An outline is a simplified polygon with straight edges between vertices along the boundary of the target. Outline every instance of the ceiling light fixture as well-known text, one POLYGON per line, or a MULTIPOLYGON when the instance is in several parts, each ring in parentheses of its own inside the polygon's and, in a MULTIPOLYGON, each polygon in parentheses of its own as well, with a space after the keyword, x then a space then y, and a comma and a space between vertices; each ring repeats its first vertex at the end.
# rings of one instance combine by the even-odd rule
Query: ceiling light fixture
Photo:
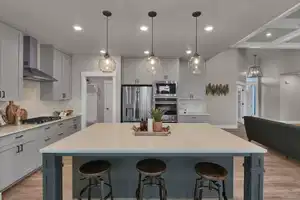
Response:
POLYGON ((149 27, 148 29, 148 26, 142 25, 141 27, 140 25, 140 30, 144 32, 148 31, 149 27))
POLYGON ((81 26, 77 25, 73 25, 73 27, 74 31, 79 32, 83 31, 83 28, 81 26))
POLYGON ((144 54, 148 55, 150 53, 147 49, 145 52, 144 50, 144 54))
POLYGON ((114 72, 116 68, 116 63, 113 58, 109 55, 108 50, 108 18, 113 14, 109 11, 103 11, 103 14, 106 18, 106 47, 104 55, 102 56, 101 57, 98 64, 99 67, 102 72, 114 72))
POLYGON ((204 30, 207 32, 211 32, 215 29, 214 28, 212 25, 209 25, 205 26, 204 30))
POLYGON ((193 74, 200 74, 201 72, 201 66, 203 63, 202 57, 198 54, 198 22, 198 18, 201 14, 200 10, 195 12, 194 11, 192 15, 196 20, 196 29, 195 46, 195 52, 193 56, 189 59, 189 64, 188 62, 189 67, 193 74))
POLYGON ((263 76, 262 71, 259 65, 257 65, 257 55, 254 55, 254 65, 248 68, 247 77, 248 78, 252 78, 261 77, 263 76))
POLYGON ((107 52, 104 50, 105 49, 101 50, 100 51, 101 54, 105 54, 107 52))
POLYGON ((272 33, 271 32, 267 32, 266 35, 266 37, 269 37, 267 38, 272 37, 272 33))
POLYGON ((192 53, 192 50, 186 50, 186 54, 188 55, 192 53))
POLYGON ((157 15, 158 14, 154 11, 150 11, 148 14, 148 15, 151 19, 152 31, 152 39, 151 48, 151 52, 147 58, 146 59, 146 67, 149 72, 153 74, 156 74, 157 70, 160 66, 160 62, 159 58, 154 55, 154 36, 153 32, 154 32, 153 20, 157 15))

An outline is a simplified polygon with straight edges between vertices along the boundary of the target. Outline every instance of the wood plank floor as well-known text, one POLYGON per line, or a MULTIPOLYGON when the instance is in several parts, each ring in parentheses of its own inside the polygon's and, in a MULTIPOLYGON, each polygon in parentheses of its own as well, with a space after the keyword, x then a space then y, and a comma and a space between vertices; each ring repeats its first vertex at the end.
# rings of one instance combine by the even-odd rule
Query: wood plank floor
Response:
MULTIPOLYGON (((288 160, 283 156, 270 150, 265 157, 265 189, 264 194, 265 200, 300 200, 300 163, 292 160, 288 160)), ((34 174, 10 189, 3 193, 3 200, 42 200, 42 172, 40 170, 34 174)), ((64 191, 64 200, 72 200, 72 157, 64 157, 64 167, 63 171, 64 175, 63 183, 64 191)), ((243 200, 243 158, 236 157, 235 160, 235 200, 243 200)), ((228 131, 238 136, 246 139, 245 131, 242 125, 237 129, 228 131)))

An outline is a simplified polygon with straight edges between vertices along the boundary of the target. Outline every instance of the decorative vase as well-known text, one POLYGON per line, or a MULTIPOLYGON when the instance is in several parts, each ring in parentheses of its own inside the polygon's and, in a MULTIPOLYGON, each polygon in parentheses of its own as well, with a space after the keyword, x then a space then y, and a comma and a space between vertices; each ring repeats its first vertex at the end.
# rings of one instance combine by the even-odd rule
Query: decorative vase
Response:
POLYGON ((153 132, 153 119, 152 118, 148 118, 148 127, 147 125, 148 129, 148 132, 153 132))
POLYGON ((153 125, 153 131, 156 132, 162 132, 162 127, 163 129, 162 122, 154 122, 153 125))

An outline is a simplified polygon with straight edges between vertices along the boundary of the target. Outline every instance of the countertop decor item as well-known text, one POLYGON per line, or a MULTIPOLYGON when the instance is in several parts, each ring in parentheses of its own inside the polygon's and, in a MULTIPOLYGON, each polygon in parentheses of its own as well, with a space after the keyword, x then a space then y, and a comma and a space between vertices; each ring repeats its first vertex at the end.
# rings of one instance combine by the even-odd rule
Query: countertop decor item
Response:
POLYGON ((134 135, 137 136, 167 136, 171 134, 170 128, 169 126, 165 127, 162 127, 161 131, 157 132, 153 131, 144 131, 140 129, 142 128, 134 126, 132 128, 133 132, 134 130, 134 135))
POLYGON ((189 67, 193 74, 201 74, 201 67, 203 64, 203 60, 201 56, 199 55, 198 50, 198 17, 202 16, 200 11, 195 11, 197 12, 193 12, 192 16, 195 18, 196 24, 196 28, 195 45, 195 51, 194 55, 190 58, 188 63, 189 67))
POLYGON ((18 108, 14 103, 13 101, 9 101, 9 103, 7 107, 6 108, 6 115, 8 123, 9 124, 14 124, 15 122, 15 114, 18 108))
POLYGON ((206 87, 206 93, 207 97, 208 95, 217 96, 215 95, 220 96, 222 95, 225 96, 229 93, 229 85, 227 84, 213 84, 209 83, 206 87))
POLYGON ((152 117, 154 121, 153 126, 153 131, 156 132, 161 132, 163 128, 162 123, 162 119, 164 112, 160 109, 152 109, 151 114, 152 117))
POLYGON ((262 77, 263 76, 262 71, 260 67, 257 63, 257 55, 254 55, 254 65, 248 68, 247 77, 248 78, 262 77))
POLYGON ((152 38, 151 47, 151 52, 147 58, 146 59, 146 67, 149 72, 153 74, 156 74, 157 70, 160 66, 160 59, 154 55, 154 33, 153 35, 154 30, 153 21, 157 14, 155 11, 150 11, 148 14, 148 15, 151 19, 152 29, 151 28, 152 32, 151 34, 152 38))
POLYGON ((109 55, 108 50, 108 18, 112 16, 112 13, 109 11, 105 10, 104 9, 103 14, 106 18, 106 47, 104 55, 102 56, 101 57, 98 64, 101 71, 104 72, 114 72, 116 68, 116 63, 114 59, 109 55))

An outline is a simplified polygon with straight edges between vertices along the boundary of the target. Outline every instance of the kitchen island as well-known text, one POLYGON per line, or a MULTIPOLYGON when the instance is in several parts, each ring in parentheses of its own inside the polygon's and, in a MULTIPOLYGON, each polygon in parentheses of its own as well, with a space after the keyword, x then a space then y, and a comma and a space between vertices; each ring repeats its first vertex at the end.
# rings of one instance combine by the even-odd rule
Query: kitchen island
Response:
MULTIPOLYGON (((228 199, 233 199, 233 156, 244 156, 244 164, 245 176, 244 183, 245 187, 244 194, 244 200, 263 200, 263 192, 264 154, 266 150, 258 146, 233 135, 225 131, 208 124, 170 124, 172 133, 168 136, 134 136, 132 129, 133 124, 125 124, 95 124, 69 137, 55 143, 41 150, 43 154, 44 200, 62 200, 62 156, 73 156, 73 197, 77 199, 78 193, 84 183, 80 178, 77 171, 80 165, 87 161, 95 159, 108 159, 112 164, 112 181, 114 197, 119 198, 135 198, 135 190, 137 186, 137 173, 135 167, 136 161, 150 157, 159 158, 165 161, 167 165, 167 170, 164 176, 167 185, 168 195, 169 199, 192 199, 193 189, 196 177, 194 170, 194 166, 197 162, 204 161, 208 161, 215 162, 225 167, 230 172, 226 182, 228 199)), ((215 193, 205 192, 203 197, 216 197, 215 193)), ((150 191, 147 195, 151 198, 158 198, 150 191)))

